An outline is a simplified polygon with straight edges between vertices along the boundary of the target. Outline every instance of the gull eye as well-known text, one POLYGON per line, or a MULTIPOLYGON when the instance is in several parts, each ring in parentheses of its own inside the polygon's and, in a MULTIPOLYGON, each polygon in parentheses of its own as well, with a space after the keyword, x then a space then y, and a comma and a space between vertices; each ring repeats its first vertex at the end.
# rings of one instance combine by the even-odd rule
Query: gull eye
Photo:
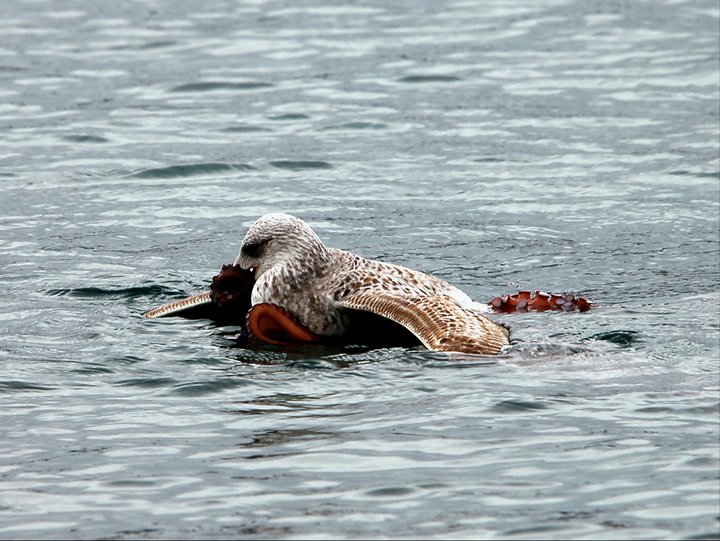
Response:
POLYGON ((249 243, 244 245, 243 245, 241 249, 242 253, 250 257, 255 258, 259 256, 262 249, 264 243, 249 243))

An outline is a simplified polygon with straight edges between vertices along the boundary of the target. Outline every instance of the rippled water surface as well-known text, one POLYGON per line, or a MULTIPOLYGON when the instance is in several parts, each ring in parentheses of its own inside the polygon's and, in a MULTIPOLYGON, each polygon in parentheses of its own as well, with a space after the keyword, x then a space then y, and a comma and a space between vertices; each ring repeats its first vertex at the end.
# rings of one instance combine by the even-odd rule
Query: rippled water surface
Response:
POLYGON ((719 266, 718 3, 713 1, 382 2, 336 3, 267 1, 239 2, 65 2, 5 0, 0 28, 0 265, 4 297, 0 310, 0 538, 284 538, 709 539, 719 536, 719 266), (234 329, 202 320, 143 320, 142 311, 205 288, 220 266, 233 260, 246 227, 259 215, 273 211, 293 212, 310 222, 327 244, 437 274, 481 300, 521 288, 581 292, 601 305, 586 314, 531 313, 498 317, 512 326, 516 345, 498 358, 448 355, 413 349, 238 347, 234 329))

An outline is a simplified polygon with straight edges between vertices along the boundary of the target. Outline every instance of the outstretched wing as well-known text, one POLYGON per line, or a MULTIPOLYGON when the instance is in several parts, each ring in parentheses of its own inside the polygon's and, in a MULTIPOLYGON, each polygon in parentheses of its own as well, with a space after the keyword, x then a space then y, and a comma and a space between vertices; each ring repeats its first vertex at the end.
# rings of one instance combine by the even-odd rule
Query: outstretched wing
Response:
POLYGON ((184 299, 172 302, 151 310, 144 313, 142 317, 149 318, 153 318, 173 316, 183 317, 193 319, 209 318, 209 314, 213 311, 213 306, 210 292, 206 291, 198 294, 193 295, 184 299))
POLYGON ((338 301, 340 306, 348 309, 368 311, 391 320, 409 329, 429 350, 481 354, 496 354, 508 343, 509 330, 472 309, 463 308, 449 295, 427 295, 409 296, 403 293, 394 293, 379 285, 375 287, 366 287, 350 293, 338 301))
POLYGON ((251 293, 255 282, 253 272, 235 265, 223 265, 221 271, 213 277, 210 291, 203 292, 156 308, 143 314, 147 318, 154 318, 172 316, 182 317, 192 319, 209 319, 223 323, 244 325, 246 316, 251 304, 251 293))

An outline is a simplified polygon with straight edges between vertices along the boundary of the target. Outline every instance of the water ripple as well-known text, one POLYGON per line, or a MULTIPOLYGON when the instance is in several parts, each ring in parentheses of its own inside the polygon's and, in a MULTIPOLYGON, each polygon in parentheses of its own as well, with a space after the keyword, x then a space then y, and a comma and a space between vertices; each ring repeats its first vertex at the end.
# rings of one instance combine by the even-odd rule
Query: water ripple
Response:
POLYGON ((282 169, 286 169, 292 171, 299 171, 309 169, 329 169, 333 166, 328 162, 316 160, 317 161, 303 160, 298 161, 296 160, 278 160, 270 162, 270 165, 282 169))
POLYGON ((719 147, 718 6, 713 0, 595 3, 578 0, 538 2, 381 2, 354 4, 243 2, 63 3, 5 0, 0 21, 0 124, 3 142, 0 152, 0 262, 3 273, 0 338, 0 538, 404 538, 713 539, 718 537, 718 362, 719 147), (329 245, 437 274, 481 301, 518 289, 578 290, 600 304, 587 314, 513 314, 497 318, 512 327, 514 345, 496 357, 433 353, 420 348, 312 347, 284 348, 237 342, 238 329, 203 320, 143 320, 143 310, 206 288, 220 265, 233 260, 245 230, 259 215, 273 211, 292 212, 306 218, 329 245))
POLYGON ((222 90, 251 90, 267 88, 274 86, 270 83, 264 82, 237 82, 215 81, 206 81, 204 82, 190 83, 177 86, 172 88, 170 92, 204 92, 222 90))
POLYGON ((215 394, 222 391, 225 391, 245 386, 250 385, 250 382, 237 377, 227 378, 218 377, 207 381, 195 381, 178 384, 174 386, 173 393, 182 396, 200 396, 208 394, 215 394))
POLYGON ((181 178, 233 173, 239 171, 253 170, 252 166, 242 163, 237 164, 219 163, 197 163, 189 164, 175 165, 146 169, 133 173, 129 176, 137 178, 161 179, 172 178, 181 178))
POLYGON ((413 75, 405 76, 399 79, 400 82, 409 83, 444 83, 461 81, 461 78, 455 76, 441 75, 413 75))

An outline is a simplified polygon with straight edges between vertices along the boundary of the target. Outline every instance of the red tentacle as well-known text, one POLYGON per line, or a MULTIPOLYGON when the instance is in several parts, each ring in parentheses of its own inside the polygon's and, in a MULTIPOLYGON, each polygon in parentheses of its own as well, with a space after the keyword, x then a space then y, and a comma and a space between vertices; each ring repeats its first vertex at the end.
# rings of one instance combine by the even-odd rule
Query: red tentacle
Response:
POLYGON ((246 320, 249 333, 258 340, 275 345, 289 345, 301 343, 318 343, 322 339, 299 322, 295 316, 285 309, 277 305, 269 303, 260 303, 255 305, 248 311, 246 320))
POLYGON ((538 290, 534 292, 524 290, 512 295, 504 295, 494 298, 488 303, 494 312, 507 313, 516 312, 556 310, 585 312, 596 305, 586 298, 577 296, 573 293, 565 293, 561 295, 555 294, 551 294, 538 290))

